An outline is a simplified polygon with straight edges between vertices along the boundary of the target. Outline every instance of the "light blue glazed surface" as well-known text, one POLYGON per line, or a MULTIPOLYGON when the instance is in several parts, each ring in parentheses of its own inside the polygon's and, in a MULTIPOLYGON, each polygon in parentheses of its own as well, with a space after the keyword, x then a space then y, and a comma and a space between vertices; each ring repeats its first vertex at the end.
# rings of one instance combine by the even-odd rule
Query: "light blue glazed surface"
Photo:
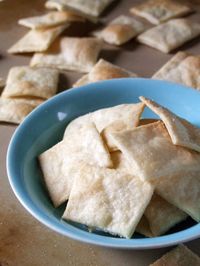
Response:
MULTIPOLYGON (((55 209, 52 205, 45 188, 37 160, 37 156, 44 151, 61 140, 66 125, 73 119, 79 116, 98 109, 112 106, 124 103, 135 103, 139 101, 138 97, 142 95, 150 98, 165 106, 178 115, 183 117, 196 125, 200 126, 200 92, 178 85, 166 82, 146 79, 129 79, 110 80, 87 85, 80 88, 72 89, 59 94, 46 102, 33 111, 17 129, 10 143, 7 156, 7 169, 10 183, 14 192, 21 203, 31 214, 41 222, 52 229, 62 234, 81 241, 110 247, 140 249, 159 247, 173 245, 180 242, 184 242, 200 236, 200 224, 192 226, 184 230, 159 237, 151 238, 145 238, 136 233, 132 239, 124 239, 115 237, 97 231, 93 233, 87 232, 86 227, 75 224, 70 224, 60 219, 65 206, 55 209)), ((154 118, 156 117, 150 110, 146 109, 142 118, 154 118)))

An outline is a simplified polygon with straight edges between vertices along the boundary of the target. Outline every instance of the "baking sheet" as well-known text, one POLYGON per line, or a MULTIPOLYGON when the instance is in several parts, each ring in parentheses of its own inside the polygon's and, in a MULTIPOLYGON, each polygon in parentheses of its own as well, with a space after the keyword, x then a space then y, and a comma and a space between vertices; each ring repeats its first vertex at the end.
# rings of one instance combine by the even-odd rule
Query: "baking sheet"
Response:
MULTIPOLYGON (((154 261, 171 248, 166 248, 154 250, 135 251, 131 250, 118 250, 94 246, 78 242, 62 236, 50 230, 38 222, 23 208, 15 197, 8 183, 6 171, 6 153, 9 141, 16 127, 12 125, 1 123, 0 126, 0 266, 38 266, 42 265, 57 266, 74 266, 78 265, 85 266, 146 266, 154 261)), ((27 32, 26 28, 17 24, 19 18, 42 14, 45 10, 44 5, 44 1, 40 0, 29 1, 25 0, 6 0, 0 3, 0 77, 6 78, 9 69, 13 66, 29 64, 31 55, 8 55, 6 51, 11 45, 27 32)), ((173 54, 167 55, 132 41, 120 48, 110 48, 107 44, 100 56, 110 61, 135 72, 142 77, 149 77, 163 65, 173 54)), ((142 1, 130 1, 116 1, 104 12, 102 20, 104 24, 120 14, 128 14, 128 10, 131 5, 142 1)), ((67 72, 63 72, 59 86, 59 91, 69 88, 81 75, 80 73, 67 72)), ((95 27, 89 23, 85 25, 75 25, 70 29, 65 32, 65 35, 76 36, 84 36, 95 27)), ((198 38, 187 44, 180 49, 196 54, 200 54, 200 38, 198 38)), ((200 256, 200 239, 187 243, 187 246, 200 256)), ((192 15, 193 19, 200 22, 200 12, 192 15)), ((196 10, 200 9, 197 5, 196 10)))

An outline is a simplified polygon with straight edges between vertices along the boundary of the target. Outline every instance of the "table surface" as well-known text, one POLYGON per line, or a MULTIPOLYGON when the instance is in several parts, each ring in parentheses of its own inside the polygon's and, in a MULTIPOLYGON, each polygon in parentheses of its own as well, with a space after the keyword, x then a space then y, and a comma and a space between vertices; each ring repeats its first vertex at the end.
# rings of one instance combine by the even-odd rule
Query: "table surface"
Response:
MULTIPOLYGON (((35 266, 47 265, 52 266, 74 266, 78 265, 85 266, 101 266, 105 265, 116 266, 147 266, 171 248, 137 251, 131 250, 121 250, 105 248, 81 243, 60 235, 52 231, 44 226, 36 220, 23 208, 15 197, 9 185, 6 170, 6 153, 9 142, 16 126, 4 123, 0 123, 0 128, 0 233, 0 265, 3 266, 35 266)), ((27 32, 26 28, 18 25, 17 22, 19 18, 37 15, 45 12, 44 1, 40 0, 29 1, 25 0, 7 0, 0 3, 0 77, 6 77, 10 67, 20 65, 28 65, 32 55, 8 55, 6 51, 11 45, 27 32)), ((132 41, 120 48, 111 48, 106 44, 101 56, 110 61, 135 72, 142 77, 149 77, 171 58, 172 54, 168 55, 132 41)), ((103 24, 120 14, 127 14, 130 6, 141 1, 117 1, 110 6, 103 14, 102 18, 103 24)), ((88 23, 81 25, 74 25, 64 33, 67 36, 83 36, 96 27, 88 23)), ((70 87, 81 75, 80 73, 67 72, 63 72, 59 86, 59 91, 70 87)), ((181 49, 196 54, 200 54, 200 37, 183 46, 181 49)), ((200 239, 187 243, 187 246, 200 256, 200 239)), ((190 16, 195 20, 200 22, 200 5, 195 7, 196 13, 190 16)))

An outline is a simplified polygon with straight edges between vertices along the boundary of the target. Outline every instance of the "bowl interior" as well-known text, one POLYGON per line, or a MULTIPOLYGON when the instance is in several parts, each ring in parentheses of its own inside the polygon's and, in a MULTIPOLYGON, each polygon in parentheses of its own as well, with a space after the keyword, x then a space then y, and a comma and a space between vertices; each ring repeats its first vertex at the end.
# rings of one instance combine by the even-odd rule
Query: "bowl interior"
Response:
MULTIPOLYGON (((138 97, 142 95, 150 98, 167 107, 177 114, 187 119, 194 124, 200 126, 200 93, 182 86, 160 81, 144 79, 119 79, 115 80, 105 81, 64 92, 58 95, 46 102, 31 113, 16 131, 9 146, 7 161, 7 166, 10 183, 16 195, 25 208, 40 221, 59 233, 72 237, 79 240, 100 245, 124 248, 148 248, 165 246, 188 240, 193 238, 200 233, 200 227, 190 218, 175 227, 164 236, 152 238, 145 238, 139 234, 135 233, 132 239, 128 240, 112 236, 99 230, 89 233, 86 226, 61 220, 62 214, 65 208, 65 204, 56 209, 52 205, 44 184, 41 171, 37 160, 37 156, 61 140, 66 126, 70 121, 79 116, 98 109, 112 106, 124 103, 135 103, 139 101, 138 97)), ((157 118, 156 115, 146 108, 142 118, 157 118)))

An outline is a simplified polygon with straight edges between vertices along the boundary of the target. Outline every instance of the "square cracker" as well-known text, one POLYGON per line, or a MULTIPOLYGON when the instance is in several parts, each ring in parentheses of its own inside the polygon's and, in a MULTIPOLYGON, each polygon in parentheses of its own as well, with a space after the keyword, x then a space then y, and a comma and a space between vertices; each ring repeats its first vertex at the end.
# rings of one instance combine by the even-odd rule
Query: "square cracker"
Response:
POLYGON ((139 122, 140 116, 144 108, 144 104, 138 103, 136 104, 126 104, 118 105, 113 107, 101 109, 89 114, 79 117, 71 122, 67 127, 64 134, 64 139, 69 133, 78 131, 80 126, 88 121, 92 121, 96 125, 97 129, 102 136, 107 146, 110 151, 118 149, 114 143, 113 144, 111 133, 113 132, 120 131, 126 129, 131 129, 137 126, 139 122))
POLYGON ((200 83, 199 79, 200 73, 200 56, 194 55, 196 56, 193 56, 187 53, 183 52, 178 52, 175 56, 164 65, 158 72, 154 74, 153 78, 156 79, 166 80, 181 84, 200 90, 200 83))
POLYGON ((142 96, 141 95, 140 100, 145 103, 147 107, 148 107, 160 117, 164 123, 167 129, 173 143, 173 144, 185 147, 189 149, 194 150, 198 152, 200 152, 200 128, 196 127, 187 121, 177 116, 166 108, 165 108, 161 106, 155 102, 142 96))
POLYGON ((63 6, 60 8, 65 9, 67 9, 75 11, 80 14, 84 14, 87 16, 92 17, 90 16, 97 17, 102 13, 102 11, 114 0, 84 0, 86 1, 78 0, 51 0, 52 3, 56 3, 57 6, 63 6))
POLYGON ((61 3, 61 1, 58 2, 58 0, 49 0, 45 2, 45 7, 48 9, 52 10, 65 11, 69 12, 69 11, 74 13, 81 17, 90 21, 93 23, 97 23, 98 22, 98 18, 88 14, 86 14, 80 11, 72 9, 61 3))
POLYGON ((181 171, 181 172, 171 177, 167 176, 160 179, 156 180, 155 184, 157 193, 169 202, 185 212, 195 220, 200 223, 200 176, 199 171, 190 171, 185 170, 185 172, 181 171))
POLYGON ((52 43, 57 37, 59 35, 70 25, 68 24, 64 25, 43 29, 37 30, 31 30, 25 35, 15 44, 10 48, 8 50, 9 53, 23 53, 38 52, 42 52, 47 50, 52 43))
POLYGON ((187 218, 187 214, 168 202, 158 195, 155 192, 150 202, 145 211, 144 215, 147 219, 149 226, 153 236, 157 236, 161 235, 165 233, 171 228, 180 222, 186 219, 187 218))
POLYGON ((19 20, 18 22, 19 24, 32 29, 41 29, 56 26, 64 24, 66 25, 67 22, 82 21, 84 21, 84 18, 81 17, 72 12, 68 11, 53 11, 46 14, 39 16, 24 18, 19 20))
MULTIPOLYGON (((137 227, 136 231, 144 235, 149 237, 158 236, 166 232, 175 225, 180 222, 187 218, 187 214, 168 202, 158 195, 159 194, 154 193, 153 197, 152 197, 150 202, 145 210, 144 214, 140 222, 137 227)), ((113 168, 124 173, 134 175, 134 167, 130 166, 127 160, 123 154, 119 151, 111 152, 111 158, 113 162, 113 168)))
POLYGON ((77 87, 80 86, 93 82, 110 79, 117 78, 134 77, 138 76, 136 74, 118 66, 111 63, 103 59, 100 59, 94 66, 91 70, 87 75, 85 75, 74 84, 73 87, 77 87))
MULTIPOLYGON (((113 164, 113 168, 117 170, 118 172, 122 172, 123 174, 127 174, 134 175, 134 169, 131 167, 130 166, 128 162, 124 156, 120 151, 115 151, 110 153, 113 164)), ((153 235, 150 228, 149 223, 146 217, 143 215, 141 219, 136 228, 136 232, 148 237, 152 237, 153 235)))
MULTIPOLYGON (((172 76, 171 73, 175 72, 174 71, 184 59, 188 57, 188 53, 187 52, 179 51, 160 69, 151 77, 154 79, 159 79, 163 80, 165 79, 171 81, 175 78, 176 79, 175 75, 172 76), (168 77, 169 75, 169 79, 168 77)), ((174 80, 175 83, 177 81, 175 80, 174 80)), ((179 78, 178 79, 179 81, 179 78)))
POLYGON ((95 227, 100 228, 104 231, 127 238, 131 238, 140 219, 153 194, 153 188, 149 183, 140 181, 140 179, 130 175, 111 169, 100 168, 88 166, 86 165, 81 168, 75 179, 66 209, 63 215, 64 219, 73 221, 85 224, 91 227, 95 227))
POLYGON ((89 72, 92 68, 96 62, 100 51, 102 46, 102 42, 97 39, 93 38, 84 38, 66 37, 61 39, 59 43, 59 47, 55 47, 55 51, 44 53, 36 53, 33 57, 31 61, 31 66, 37 66, 50 67, 62 69, 83 72, 89 72))
POLYGON ((95 127, 93 123, 86 123, 79 128, 79 131, 73 132, 73 134, 69 134, 67 138, 52 147, 40 155, 39 159, 41 167, 44 177, 46 185, 53 203, 56 207, 58 206, 68 199, 75 176, 80 164, 84 162, 91 165, 95 165, 101 167, 112 167, 112 163, 109 152, 104 144, 102 139, 95 127))
POLYGON ((142 43, 159 50, 165 53, 169 53, 172 50, 179 47, 188 41, 196 37, 200 34, 200 24, 184 18, 185 19, 174 19, 148 30, 137 37, 137 40, 141 43, 142 43))
POLYGON ((199 266, 200 264, 200 259, 198 256, 185 246, 183 245, 179 245, 179 246, 170 251, 164 255, 162 257, 152 264, 149 266, 187 266, 191 265, 192 266, 199 266))
POLYGON ((147 24, 146 26, 144 22, 142 22, 135 18, 123 15, 121 15, 112 21, 111 21, 109 25, 108 25, 101 31, 94 32, 94 35, 102 39, 106 42, 110 44, 119 45, 121 45, 127 42, 141 33, 145 30, 147 29, 147 24))
POLYGON ((134 14, 142 17, 148 20, 152 23, 157 25, 170 19, 182 16, 187 14, 191 12, 192 11, 190 7, 182 3, 178 3, 177 1, 169 0, 149 0, 145 2, 135 6, 130 9, 130 12, 134 14))
POLYGON ((2 95, 3 98, 32 97, 36 97, 40 98, 47 99, 51 97, 56 93, 58 84, 59 72, 56 70, 44 68, 31 68, 27 66, 20 66, 11 68, 8 75, 6 87, 4 89, 2 95))
POLYGON ((119 132, 115 132, 111 133, 112 139, 119 150, 123 151, 122 152, 134 169, 135 175, 139 177, 143 180, 156 180, 164 176, 169 176, 177 174, 181 171, 183 172, 187 170, 200 170, 200 155, 183 147, 177 146, 172 143, 169 135, 165 127, 161 121, 160 121, 143 126, 139 126, 131 130, 126 130, 119 132))
POLYGON ((37 106, 43 101, 39 100, 13 99, 8 99, 0 98, 0 121, 5 122, 11 123, 20 124, 29 113, 37 106))
POLYGON ((120 119, 122 120, 115 121, 103 129, 101 134, 109 150, 109 151, 113 151, 118 150, 118 148, 113 140, 112 135, 113 132, 119 132, 125 130, 133 129, 134 127, 138 126, 140 117, 144 109, 140 102, 139 104, 134 106, 136 107, 131 109, 130 110, 128 115, 128 110, 124 120, 120 119))

